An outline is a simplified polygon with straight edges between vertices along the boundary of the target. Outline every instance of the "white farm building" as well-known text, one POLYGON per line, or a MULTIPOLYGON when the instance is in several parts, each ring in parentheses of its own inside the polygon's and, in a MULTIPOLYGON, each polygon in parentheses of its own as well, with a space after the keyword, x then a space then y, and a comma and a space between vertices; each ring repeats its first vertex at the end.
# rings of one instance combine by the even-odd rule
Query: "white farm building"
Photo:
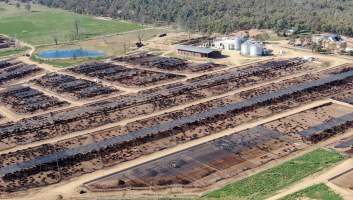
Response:
POLYGON ((246 56, 262 56, 264 53, 264 48, 263 44, 255 41, 249 40, 247 38, 241 37, 232 37, 234 38, 226 37, 221 37, 223 38, 219 38, 214 41, 212 47, 221 50, 231 50, 240 51, 240 54, 246 56))
POLYGON ((240 51, 241 47, 241 44, 246 41, 246 38, 242 37, 236 37, 232 38, 222 37, 224 38, 219 38, 214 41, 214 43, 213 47, 217 49, 224 50, 235 50, 240 51))

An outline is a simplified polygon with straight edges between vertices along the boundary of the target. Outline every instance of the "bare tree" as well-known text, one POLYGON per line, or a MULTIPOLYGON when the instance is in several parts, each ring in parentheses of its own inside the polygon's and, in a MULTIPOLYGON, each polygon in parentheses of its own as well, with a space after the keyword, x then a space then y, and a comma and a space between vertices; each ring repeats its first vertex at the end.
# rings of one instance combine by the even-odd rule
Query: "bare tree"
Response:
POLYGON ((54 33, 52 36, 52 37, 54 41, 55 45, 58 45, 59 41, 58 43, 58 37, 57 33, 54 33))
POLYGON ((79 40, 80 38, 81 24, 79 19, 77 18, 75 18, 74 21, 74 40, 79 40))
POLYGON ((127 53, 128 49, 128 47, 126 41, 124 41, 123 46, 124 55, 127 53))
POLYGON ((142 28, 141 30, 138 30, 137 33, 137 38, 139 43, 142 44, 143 39, 145 34, 145 32, 142 28))

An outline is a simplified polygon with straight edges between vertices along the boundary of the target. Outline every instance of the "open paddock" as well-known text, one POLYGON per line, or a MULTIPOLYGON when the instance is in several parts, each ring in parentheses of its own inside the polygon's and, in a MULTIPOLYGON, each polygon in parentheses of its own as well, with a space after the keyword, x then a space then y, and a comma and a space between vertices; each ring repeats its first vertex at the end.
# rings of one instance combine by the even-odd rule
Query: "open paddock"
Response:
POLYGON ((56 34, 59 44, 62 43, 71 42, 72 28, 75 19, 80 20, 80 25, 85 28, 80 35, 80 40, 87 39, 100 36, 111 35, 137 30, 144 28, 141 24, 132 23, 118 20, 104 20, 98 19, 92 16, 78 14, 60 9, 51 8, 37 4, 31 4, 31 12, 28 12, 25 8, 25 2, 21 2, 20 8, 16 7, 15 3, 8 4, 2 1, 0 4, 1 9, 0 18, 0 33, 12 36, 16 36, 17 39, 35 45, 55 44, 51 35, 56 34))
POLYGON ((112 87, 105 86, 102 84, 90 81, 83 79, 79 79, 73 76, 66 75, 55 73, 50 73, 37 79, 31 80, 34 84, 43 88, 48 89, 52 91, 76 100, 83 100, 99 98, 103 97, 107 97, 113 94, 118 94, 120 91, 112 87))
POLYGON ((11 86, 0 92, 0 103, 19 114, 32 114, 66 106, 69 103, 61 100, 60 100, 55 97, 47 96, 43 92, 39 91, 27 86, 18 85, 14 86, 11 86))
POLYGON ((67 69, 68 72, 85 75, 86 76, 100 79, 104 80, 120 85, 130 87, 145 87, 177 80, 180 79, 185 78, 184 76, 168 73, 157 72, 146 70, 130 68, 124 66, 111 63, 97 62, 89 63, 84 64, 71 68, 67 69))
POLYGON ((162 45, 168 47, 169 47, 176 44, 182 44, 187 45, 196 44, 199 42, 201 42, 208 38, 199 34, 190 33, 182 32, 170 32, 164 37, 156 37, 151 39, 151 46, 156 45, 162 45))

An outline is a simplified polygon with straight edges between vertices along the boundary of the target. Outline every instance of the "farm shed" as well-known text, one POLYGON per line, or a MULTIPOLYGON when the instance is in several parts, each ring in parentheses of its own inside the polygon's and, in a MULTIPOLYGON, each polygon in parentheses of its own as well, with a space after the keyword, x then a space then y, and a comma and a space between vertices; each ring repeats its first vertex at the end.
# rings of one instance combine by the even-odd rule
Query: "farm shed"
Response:
POLYGON ((207 48, 193 46, 187 45, 179 45, 178 44, 177 49, 178 54, 189 56, 199 57, 203 57, 212 58, 219 57, 221 54, 222 53, 218 50, 207 48))

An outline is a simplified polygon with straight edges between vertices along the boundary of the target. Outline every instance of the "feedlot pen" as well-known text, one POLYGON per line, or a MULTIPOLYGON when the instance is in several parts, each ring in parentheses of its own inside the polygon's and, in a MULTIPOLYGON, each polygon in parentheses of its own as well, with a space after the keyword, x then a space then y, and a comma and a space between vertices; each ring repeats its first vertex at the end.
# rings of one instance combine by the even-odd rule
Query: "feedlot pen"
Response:
MULTIPOLYGON (((0 91, 0 103, 16 116, 21 113, 30 115, 0 123, 0 191, 2 196, 16 191, 42 187, 65 181, 134 160, 141 157, 206 137, 229 131, 228 135, 105 177, 89 181, 85 185, 91 192, 132 189, 143 190, 147 188, 165 189, 176 185, 185 188, 205 188, 219 181, 243 175, 248 170, 259 168, 268 163, 290 155, 345 131, 353 125, 353 109, 333 102, 346 101, 353 97, 353 65, 349 64, 333 67, 323 67, 320 62, 310 62, 300 58, 276 59, 235 67, 212 63, 197 63, 176 58, 158 56, 150 54, 137 54, 112 59, 111 61, 87 63, 67 69, 48 72, 39 66, 29 65, 16 60, 7 60, 0 62, 0 84, 5 85, 0 91), (305 106, 309 102, 322 102, 326 102, 307 110, 241 131, 235 131, 236 127, 305 106)), ((5 113, 1 113, 6 120, 11 118, 5 113)))

